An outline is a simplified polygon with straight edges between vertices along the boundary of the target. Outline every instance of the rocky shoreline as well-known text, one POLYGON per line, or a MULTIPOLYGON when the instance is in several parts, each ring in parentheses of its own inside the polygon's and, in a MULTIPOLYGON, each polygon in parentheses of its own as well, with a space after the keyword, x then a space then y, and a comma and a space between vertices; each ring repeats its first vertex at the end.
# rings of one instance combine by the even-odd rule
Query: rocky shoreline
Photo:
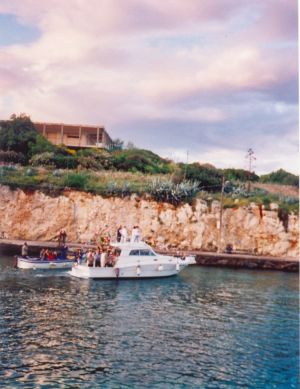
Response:
POLYGON ((122 198, 116 197, 106 198, 88 193, 68 190, 57 196, 52 197, 39 191, 24 191, 20 189, 12 190, 8 187, 0 185, 0 218, 1 222, 0 233, 9 239, 40 241, 54 241, 61 229, 66 229, 68 241, 82 243, 99 241, 99 237, 109 235, 114 239, 117 230, 120 225, 125 225, 130 232, 134 225, 138 225, 142 233, 143 239, 159 250, 169 251, 174 250, 184 251, 189 250, 200 252, 225 252, 227 247, 231 247, 234 253, 248 253, 254 255, 283 258, 299 258, 299 217, 295 214, 289 214, 285 224, 280 220, 277 204, 271 204, 270 211, 254 203, 244 206, 237 204, 235 208, 227 208, 223 210, 222 235, 220 231, 220 203, 214 200, 208 201, 197 199, 191 204, 183 204, 176 206, 166 203, 159 203, 147 198, 141 198, 135 195, 122 198))

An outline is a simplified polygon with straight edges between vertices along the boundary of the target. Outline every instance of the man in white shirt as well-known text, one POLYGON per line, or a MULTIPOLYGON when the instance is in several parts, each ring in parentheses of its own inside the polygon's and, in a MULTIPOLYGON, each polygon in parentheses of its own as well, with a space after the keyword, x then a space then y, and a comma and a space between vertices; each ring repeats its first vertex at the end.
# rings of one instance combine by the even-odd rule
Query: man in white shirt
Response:
POLYGON ((128 235, 127 228, 124 226, 123 226, 120 232, 121 234, 121 243, 123 243, 127 242, 128 235))
POLYGON ((138 226, 134 226, 132 231, 131 238, 131 242, 139 242, 140 240, 140 231, 138 226))

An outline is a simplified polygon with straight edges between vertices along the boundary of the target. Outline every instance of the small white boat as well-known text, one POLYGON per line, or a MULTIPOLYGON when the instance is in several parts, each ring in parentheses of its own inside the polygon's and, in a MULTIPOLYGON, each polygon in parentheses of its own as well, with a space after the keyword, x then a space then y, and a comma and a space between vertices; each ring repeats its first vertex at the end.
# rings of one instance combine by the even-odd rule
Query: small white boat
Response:
POLYGON ((136 243, 112 243, 111 246, 117 248, 120 253, 116 258, 114 266, 110 267, 91 267, 86 264, 74 264, 70 273, 73 276, 80 278, 105 279, 132 278, 150 278, 169 277, 177 274, 185 267, 191 264, 195 264, 195 258, 192 256, 181 258, 157 254, 149 245, 144 242, 140 242, 136 243))
POLYGON ((67 259, 44 260, 39 259, 41 258, 29 257, 24 257, 18 256, 17 259, 17 267, 23 269, 71 269, 74 262, 73 260, 67 259))

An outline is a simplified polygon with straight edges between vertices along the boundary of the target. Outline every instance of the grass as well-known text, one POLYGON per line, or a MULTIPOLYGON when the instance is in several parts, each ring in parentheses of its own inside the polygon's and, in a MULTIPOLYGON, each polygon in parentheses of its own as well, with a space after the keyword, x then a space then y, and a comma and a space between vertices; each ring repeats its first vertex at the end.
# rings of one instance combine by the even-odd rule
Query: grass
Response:
MULTIPOLYGON (((138 195, 142 196, 149 192, 149 187, 153 180, 159 180, 162 182, 170 181, 171 175, 161 174, 154 175, 148 174, 112 171, 101 171, 95 172, 84 170, 75 171, 73 170, 58 170, 47 168, 11 167, 1 167, 0 169, 0 184, 4 184, 9 186, 14 189, 18 188, 34 190, 40 190, 49 193, 54 193, 65 190, 67 188, 89 192, 107 197, 115 196, 122 197, 130 195, 134 193, 138 195)), ((273 189, 273 193, 262 192, 248 197, 239 196, 235 198, 225 193, 224 200, 224 208, 235 208, 243 206, 247 206, 251 203, 262 204, 267 211, 272 203, 277 203, 280 209, 290 213, 299 213, 299 202, 297 197, 284 196, 280 190, 276 194, 273 189)), ((222 194, 216 193, 198 192, 197 197, 209 202, 213 200, 220 200, 222 194)))

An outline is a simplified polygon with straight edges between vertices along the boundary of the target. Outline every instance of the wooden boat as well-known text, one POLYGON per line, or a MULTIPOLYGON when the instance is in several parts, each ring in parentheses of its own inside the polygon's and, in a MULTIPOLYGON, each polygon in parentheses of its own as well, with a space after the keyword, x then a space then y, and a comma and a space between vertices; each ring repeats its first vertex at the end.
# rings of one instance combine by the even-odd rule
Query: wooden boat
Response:
POLYGON ((17 259, 17 267, 23 269, 42 269, 46 270, 53 269, 71 269, 74 262, 72 259, 66 259, 58 258, 54 260, 41 260, 40 258, 36 257, 28 257, 30 256, 24 257, 18 256, 17 259))

